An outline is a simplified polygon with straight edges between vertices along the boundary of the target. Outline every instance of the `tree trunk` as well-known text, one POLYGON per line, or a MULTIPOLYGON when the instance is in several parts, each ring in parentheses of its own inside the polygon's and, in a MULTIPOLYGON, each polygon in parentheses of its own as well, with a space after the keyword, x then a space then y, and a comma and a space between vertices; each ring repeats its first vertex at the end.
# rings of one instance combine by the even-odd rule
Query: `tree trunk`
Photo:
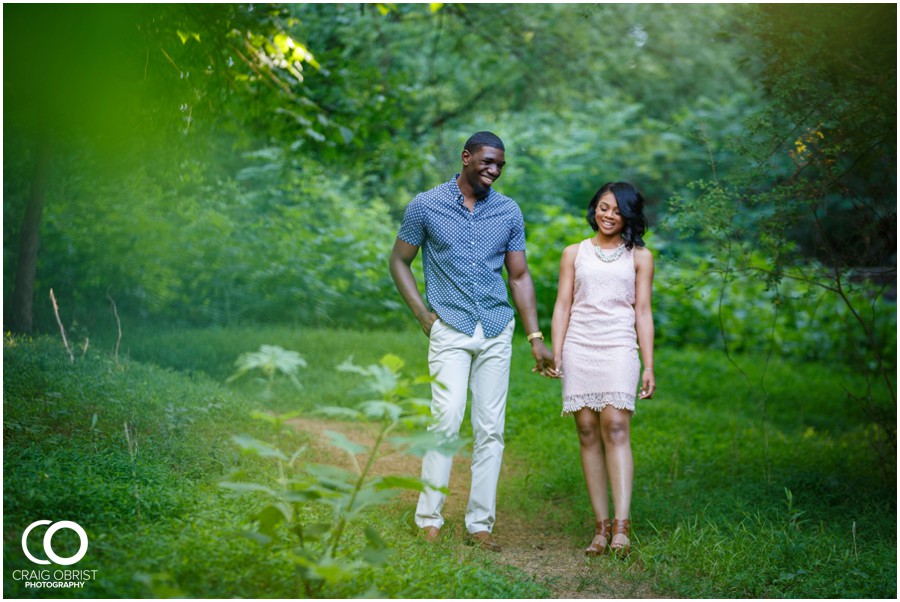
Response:
POLYGON ((45 200, 49 170, 49 160, 50 154, 47 140, 42 138, 37 145, 29 199, 19 235, 19 253, 12 299, 13 308, 11 330, 18 333, 31 333, 33 329, 33 311, 41 215, 45 200))

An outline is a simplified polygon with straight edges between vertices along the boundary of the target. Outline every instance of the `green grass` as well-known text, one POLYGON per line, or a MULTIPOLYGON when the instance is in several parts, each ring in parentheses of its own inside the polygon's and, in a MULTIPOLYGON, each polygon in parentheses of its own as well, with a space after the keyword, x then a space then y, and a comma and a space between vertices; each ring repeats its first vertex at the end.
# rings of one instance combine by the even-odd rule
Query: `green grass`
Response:
MULTIPOLYGON (((111 359, 107 342, 94 342, 94 350, 71 365, 54 338, 7 340, 4 349, 4 594, 8 597, 45 597, 10 578, 12 569, 35 568, 21 553, 21 532, 34 519, 75 520, 88 530, 91 552, 78 566, 98 570, 98 579, 83 590, 53 590, 59 597, 301 597, 289 559, 236 534, 255 501, 229 495, 216 484, 236 467, 262 480, 273 479, 271 464, 239 453, 229 437, 242 432, 265 438, 262 426, 248 416, 253 409, 311 411, 322 404, 352 405, 362 399, 359 380, 333 369, 350 355, 358 365, 374 363, 388 351, 402 357, 411 375, 426 371, 426 338, 417 332, 364 332, 249 328, 228 330, 148 332, 126 337, 120 364, 111 359), (269 400, 261 397, 262 386, 247 377, 225 387, 238 355, 266 343, 300 351, 310 365, 299 372, 302 390, 280 381, 269 400), (136 447, 130 451, 125 435, 126 422, 136 447)), ((749 380, 716 351, 659 349, 656 364, 659 392, 654 400, 640 402, 632 430, 636 476, 632 511, 636 550, 626 563, 600 559, 603 578, 650 585, 661 595, 689 597, 841 597, 896 598, 896 466, 882 468, 872 445, 872 430, 861 410, 847 400, 845 390, 860 386, 859 379, 835 366, 792 364, 770 365, 761 386, 763 358, 739 357, 749 380)), ((501 483, 497 522, 516 512, 566 535, 577 546, 590 535, 592 518, 579 463, 577 440, 571 418, 560 418, 559 383, 531 375, 527 344, 516 344, 507 420, 507 459, 519 469, 501 483)), ((412 507, 394 503, 369 518, 394 550, 391 563, 320 592, 330 598, 376 593, 381 598, 537 598, 551 595, 546 586, 478 551, 460 545, 427 546, 413 537, 412 507)), ((72 544, 60 534, 53 548, 62 555, 72 544)))
MULTIPOLYGON (((20 539, 25 526, 38 519, 73 520, 84 526, 90 538, 90 553, 77 567, 98 570, 97 579, 81 590, 53 590, 53 596, 106 598, 187 596, 208 598, 255 597, 289 598, 302 596, 290 558, 238 534, 245 520, 258 505, 251 497, 235 498, 217 485, 228 473, 239 468, 258 482, 273 482, 276 473, 263 459, 240 455, 230 436, 246 433, 265 440, 269 432, 249 416, 252 410, 312 410, 324 403, 350 405, 360 401, 360 383, 333 368, 352 354, 358 364, 374 363, 394 347, 415 365, 411 343, 422 343, 412 336, 318 332, 266 338, 276 332, 211 332, 173 333, 171 343, 162 336, 147 338, 146 361, 136 361, 137 352, 119 364, 97 350, 71 364, 55 339, 7 339, 4 349, 4 572, 5 597, 47 597, 47 590, 30 590, 10 577, 15 569, 38 569, 22 555, 20 539), (223 383, 239 353, 257 348, 262 340, 301 350, 311 365, 299 374, 305 386, 299 391, 285 381, 277 384, 272 398, 261 398, 262 387, 247 377, 227 388, 223 383), (130 451, 125 434, 126 423, 135 446, 130 451)), ((549 590, 472 549, 431 549, 415 539, 406 507, 370 516, 394 551, 394 561, 381 571, 362 570, 356 579, 320 590, 320 596, 338 598, 373 594, 378 597, 503 598, 547 598, 549 590)), ((54 550, 65 557, 74 554, 78 541, 63 531, 53 539, 54 550)), ((305 435, 297 433, 289 446, 302 444, 305 435)))
MULTIPOLYGON (((737 363, 750 372, 749 381, 721 354, 695 350, 661 349, 655 361, 658 392, 653 400, 641 401, 631 427, 636 475, 631 517, 638 551, 626 565, 612 563, 608 568, 636 581, 650 578, 659 591, 686 597, 866 597, 896 597, 896 464, 882 467, 872 445, 872 430, 860 409, 847 400, 845 389, 861 386, 859 378, 836 367, 811 364, 782 364, 770 366, 762 382, 764 358, 740 357, 737 363)), ((593 519, 581 472, 577 438, 572 419, 558 417, 558 385, 515 378, 510 396, 507 453, 523 458, 532 471, 521 480, 501 484, 501 492, 521 511, 557 525, 577 541, 588 541, 593 519)), ((519 371, 527 369, 529 358, 519 356, 519 371)))

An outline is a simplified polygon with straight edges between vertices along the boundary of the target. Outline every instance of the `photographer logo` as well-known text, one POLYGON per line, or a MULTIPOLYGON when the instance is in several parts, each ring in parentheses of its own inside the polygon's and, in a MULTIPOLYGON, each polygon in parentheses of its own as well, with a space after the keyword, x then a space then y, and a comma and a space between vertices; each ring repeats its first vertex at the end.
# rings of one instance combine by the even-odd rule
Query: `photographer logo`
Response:
MULTIPOLYGON (((38 520, 30 524, 22 534, 22 549, 26 557, 34 564, 45 565, 55 564, 65 566, 74 565, 83 559, 87 552, 89 543, 87 533, 79 524, 72 521, 62 521, 38 520), (72 531, 78 536, 79 548, 74 555, 67 557, 58 555, 53 549, 52 541, 55 534, 63 529, 72 531), (48 560, 36 557, 29 548, 29 536, 35 527, 48 526, 43 538, 43 552, 48 560)), ((97 570, 83 570, 61 569, 53 570, 44 569, 40 570, 12 570, 12 577, 14 581, 23 581, 26 588, 83 588, 86 582, 96 579, 97 570)))
POLYGON ((88 550, 88 538, 86 533, 80 525, 71 521, 60 521, 54 524, 48 520, 40 520, 34 522, 26 528, 22 538, 22 548, 28 559, 37 564, 50 564, 51 559, 55 564, 66 565, 73 565, 82 559, 88 550), (70 529, 79 535, 80 548, 74 556, 67 558, 63 558, 55 554, 51 544, 53 535, 62 528, 70 529), (43 545, 45 554, 50 560, 42 560, 33 556, 29 551, 27 539, 30 532, 38 525, 51 525, 44 534, 43 545))

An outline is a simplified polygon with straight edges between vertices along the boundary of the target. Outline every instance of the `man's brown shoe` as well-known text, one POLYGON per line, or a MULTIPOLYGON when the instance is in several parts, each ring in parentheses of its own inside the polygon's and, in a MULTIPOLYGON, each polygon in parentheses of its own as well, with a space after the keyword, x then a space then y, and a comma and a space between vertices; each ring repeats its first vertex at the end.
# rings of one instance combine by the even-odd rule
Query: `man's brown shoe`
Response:
POLYGON ((486 550, 494 552, 500 552, 502 548, 493 541, 491 533, 487 531, 482 531, 474 533, 468 535, 466 540, 470 545, 474 545, 486 550))
POLYGON ((438 539, 440 535, 440 529, 433 526, 423 528, 420 532, 420 536, 424 538, 427 542, 432 543, 438 539))

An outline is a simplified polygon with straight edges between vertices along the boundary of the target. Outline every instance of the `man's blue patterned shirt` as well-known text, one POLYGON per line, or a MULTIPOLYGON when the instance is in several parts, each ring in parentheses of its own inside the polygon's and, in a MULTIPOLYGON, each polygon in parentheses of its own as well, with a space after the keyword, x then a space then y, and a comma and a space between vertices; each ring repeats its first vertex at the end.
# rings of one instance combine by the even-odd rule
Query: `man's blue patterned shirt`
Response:
POLYGON ((523 214, 515 201, 491 189, 485 199, 477 201, 471 213, 464 205, 464 198, 457 184, 458 174, 447 182, 416 196, 407 206, 398 236, 404 242, 421 248, 427 299, 431 307, 441 320, 458 330, 471 336, 480 320, 486 337, 498 336, 514 316, 502 273, 506 252, 526 250, 523 214))

